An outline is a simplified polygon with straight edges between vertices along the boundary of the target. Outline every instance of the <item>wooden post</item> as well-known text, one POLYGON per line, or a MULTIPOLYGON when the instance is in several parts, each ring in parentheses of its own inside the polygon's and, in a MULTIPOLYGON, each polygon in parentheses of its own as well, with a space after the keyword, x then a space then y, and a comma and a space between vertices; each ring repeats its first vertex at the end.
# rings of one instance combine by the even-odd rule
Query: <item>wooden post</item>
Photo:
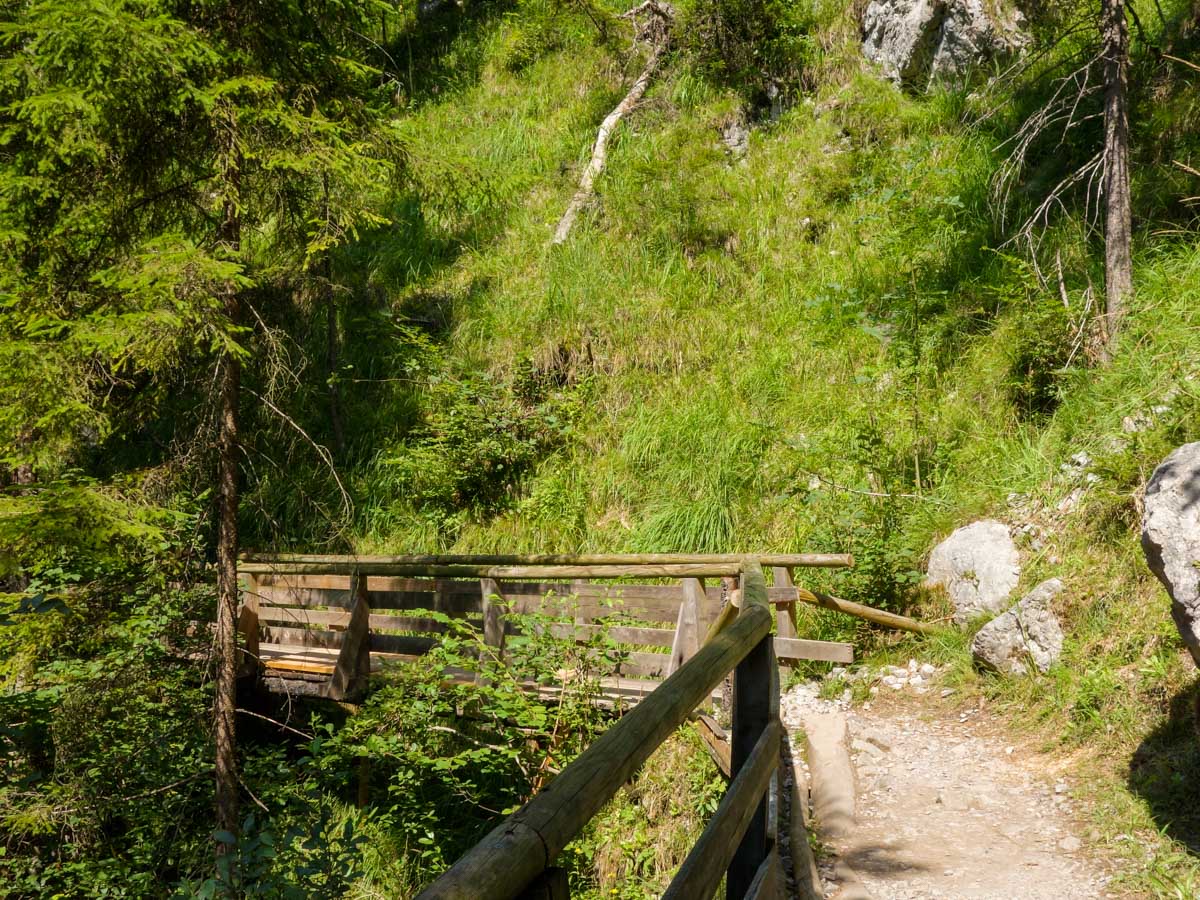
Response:
POLYGON ((366 576, 355 573, 350 580, 350 595, 352 599, 349 622, 343 634, 341 647, 335 668, 324 695, 329 699, 343 700, 365 688, 369 678, 370 668, 370 641, 369 626, 370 610, 366 576))
MULTIPOLYGON (((777 615, 777 636, 783 638, 798 638, 798 632, 796 622, 796 604, 794 600, 790 603, 780 604, 777 615)), ((775 587, 794 587, 791 567, 778 566, 772 569, 775 587)))
MULTIPOLYGON (((488 647, 494 648, 496 656, 499 660, 503 660, 505 636, 503 615, 504 607, 502 602, 495 602, 493 598, 502 601, 503 597, 498 582, 490 578, 484 578, 479 580, 482 598, 483 630, 484 643, 488 647)), ((476 673, 476 683, 481 683, 485 680, 481 671, 476 673)))
POLYGON ((696 578, 687 578, 682 581, 682 596, 667 674, 672 674, 698 651, 700 643, 699 629, 702 605, 705 594, 703 580, 696 578))
MULTIPOLYGON (((778 691, 776 687, 778 675, 775 665, 772 640, 769 636, 757 644, 734 670, 731 748, 731 769, 735 778, 766 728, 777 717, 778 691)), ((768 852, 768 798, 764 792, 727 871, 726 900, 743 900, 768 852)), ((741 586, 745 597, 744 606, 750 608, 755 601, 750 598, 757 593, 756 586, 743 577, 741 586)), ((765 586, 759 573, 758 582, 765 603, 765 586)))
POLYGON ((248 675, 257 671, 259 660, 259 644, 260 638, 258 578, 253 575, 245 575, 246 588, 242 593, 242 605, 239 615, 237 628, 244 640, 239 662, 239 675, 248 675))

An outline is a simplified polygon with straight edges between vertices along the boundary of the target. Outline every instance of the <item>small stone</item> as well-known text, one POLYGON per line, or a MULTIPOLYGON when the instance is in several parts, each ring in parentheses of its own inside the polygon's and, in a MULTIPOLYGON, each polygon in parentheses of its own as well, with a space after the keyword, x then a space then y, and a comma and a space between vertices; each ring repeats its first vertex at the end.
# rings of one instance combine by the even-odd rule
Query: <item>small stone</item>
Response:
POLYGON ((875 729, 867 730, 862 733, 862 740, 870 743, 883 751, 890 751, 892 748, 892 744, 875 729))
POLYGON ((955 689, 951 688, 947 688, 940 691, 940 695, 943 699, 949 697, 955 693, 955 689))
POLYGON ((922 685, 924 681, 923 677, 919 674, 913 674, 909 679, 909 684, 916 686, 922 685))
POLYGON ((1006 755, 1011 755, 1014 751, 1014 747, 1010 746, 1006 747, 1004 751, 1006 755))
POLYGON ((907 666, 908 671, 914 673, 918 671, 918 664, 915 659, 909 659, 907 666))
POLYGON ((920 666, 919 671, 922 676, 929 677, 935 674, 936 669, 932 664, 926 663, 920 666))
POLYGON ((1068 789, 1068 785, 1064 782, 1057 782, 1054 787, 1054 792, 1056 795, 1061 794, 1065 794, 1068 789))
POLYGON ((883 754, 883 750, 873 743, 855 738, 851 743, 851 749, 858 753, 867 755, 873 758, 880 758, 883 754))
POLYGON ((1066 852, 1071 853, 1077 852, 1081 848, 1082 844, 1079 838, 1072 836, 1068 836, 1059 842, 1059 848, 1066 852))

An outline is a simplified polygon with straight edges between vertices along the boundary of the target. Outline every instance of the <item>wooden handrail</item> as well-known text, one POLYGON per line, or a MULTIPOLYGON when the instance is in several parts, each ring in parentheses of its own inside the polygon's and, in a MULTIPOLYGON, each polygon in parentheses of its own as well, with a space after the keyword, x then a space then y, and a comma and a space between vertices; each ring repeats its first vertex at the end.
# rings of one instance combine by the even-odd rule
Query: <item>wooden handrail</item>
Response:
POLYGON ((727 577, 737 576, 742 568, 736 563, 550 565, 531 566, 505 566, 485 564, 424 564, 363 561, 348 557, 338 562, 243 562, 238 565, 239 572, 246 574, 301 575, 337 575, 359 573, 365 576, 405 576, 447 578, 536 579, 592 579, 638 577, 650 578, 727 577))
POLYGON ((778 679, 771 642, 772 613, 760 563, 751 557, 739 564, 742 602, 735 620, 709 641, 644 700, 595 741, 536 796, 501 823, 418 896, 418 900, 513 900, 552 866, 558 855, 633 774, 733 669, 734 673, 733 781, 712 822, 671 886, 673 897, 711 896, 725 870, 731 897, 741 897, 762 880, 763 867, 779 866, 768 836, 766 795, 779 753, 778 679))
MULTIPOLYGON (((599 810, 711 692, 730 671, 758 648, 770 645, 771 613, 764 594, 760 599, 756 589, 753 602, 745 605, 736 621, 702 649, 600 737, 533 799, 504 821, 419 895, 419 900, 511 900, 546 869, 599 810)), ((757 569, 761 581, 761 568, 753 561, 746 563, 746 570, 757 569)))
POLYGON ((747 762, 732 780, 717 809, 663 896, 663 900, 706 900, 711 897, 748 828, 759 801, 767 789, 778 762, 781 727, 778 720, 772 720, 760 736, 747 762))
POLYGON ((531 566, 560 565, 578 566, 617 565, 740 564, 744 560, 753 558, 763 567, 810 567, 841 568, 853 566, 853 557, 849 554, 813 553, 783 554, 673 554, 669 553, 631 554, 422 554, 396 555, 334 555, 248 553, 241 556, 243 563, 339 563, 352 560, 362 563, 424 566, 435 565, 531 566))

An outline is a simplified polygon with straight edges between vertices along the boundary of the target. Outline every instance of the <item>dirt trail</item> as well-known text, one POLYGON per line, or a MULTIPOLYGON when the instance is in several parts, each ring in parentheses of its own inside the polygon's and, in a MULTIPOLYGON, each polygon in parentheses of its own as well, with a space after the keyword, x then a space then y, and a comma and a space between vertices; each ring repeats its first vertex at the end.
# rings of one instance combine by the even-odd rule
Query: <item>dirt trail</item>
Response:
MULTIPOLYGON (((1078 900, 1109 897, 1104 866, 1086 852, 1083 833, 1074 817, 1068 785, 1036 770, 1037 757, 1023 758, 973 715, 953 712, 932 693, 916 705, 848 709, 842 702, 818 700, 814 684, 795 687, 782 699, 781 714, 790 732, 802 731, 805 713, 839 710, 846 716, 851 757, 856 771, 856 824, 849 836, 832 842, 841 862, 852 869, 873 900, 912 900, 930 898, 985 900, 1078 900)), ((862 896, 836 875, 833 866, 825 863, 821 872, 833 897, 842 889, 846 896, 862 896)))

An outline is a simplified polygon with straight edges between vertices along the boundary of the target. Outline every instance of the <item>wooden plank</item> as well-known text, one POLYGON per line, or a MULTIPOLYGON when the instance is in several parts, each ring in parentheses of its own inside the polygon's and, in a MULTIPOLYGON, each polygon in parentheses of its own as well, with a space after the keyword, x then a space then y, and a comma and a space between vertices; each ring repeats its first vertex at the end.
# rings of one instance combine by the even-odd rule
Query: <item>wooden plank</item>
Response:
MULTIPOLYGON (((483 638, 485 647, 489 648, 497 663, 503 664, 505 641, 505 626, 503 615, 505 608, 505 599, 497 580, 485 578, 479 580, 479 586, 483 616, 483 638)), ((482 672, 476 672, 476 682, 481 684, 486 681, 482 672)))
POLYGON ((783 900, 784 882, 781 861, 777 849, 772 849, 757 871, 753 880, 745 895, 746 900, 783 900))
POLYGON ((726 779, 731 778, 731 770, 730 747, 728 736, 715 719, 706 714, 702 714, 697 717, 695 724, 697 731, 704 742, 710 756, 726 779))
POLYGON ((359 573, 351 576, 350 593, 355 598, 350 613, 350 621, 344 632, 336 666, 325 695, 332 700, 343 700, 365 688, 370 671, 369 598, 366 581, 359 573))
POLYGON ((505 638, 503 615, 505 609, 504 596, 498 583, 494 579, 487 578, 479 580, 483 617, 483 635, 485 644, 496 649, 498 657, 502 658, 505 638))
POLYGON ((852 663, 854 659, 854 644, 776 637, 773 642, 776 656, 782 660, 811 660, 844 663, 852 663))
MULTIPOLYGON (((795 599, 788 603, 782 604, 778 609, 776 635, 781 638, 798 638, 795 599)), ((779 566, 772 569, 775 588, 793 588, 792 572, 789 567, 779 566)))
MULTIPOLYGON (((772 641, 768 638, 760 642, 739 664, 734 672, 731 741, 731 769, 736 777, 749 760, 760 739, 772 724, 778 725, 777 705, 778 701, 777 672, 772 641)), ((726 874, 727 898, 743 898, 767 852, 768 828, 768 800, 764 795, 759 800, 730 863, 726 874)), ((743 614, 753 609, 769 610, 765 582, 761 568, 756 564, 746 564, 741 579, 743 614)), ((778 733, 771 744, 773 758, 771 769, 775 769, 778 751, 778 733)))
POLYGON ((770 614, 764 606, 748 610, 729 628, 594 741, 544 789, 517 812, 507 818, 418 896, 424 900, 507 900, 538 876, 655 750, 711 692, 729 670, 768 635, 771 627, 770 614))
POLYGON ((554 638, 584 642, 602 635, 619 644, 671 648, 676 632, 666 629, 632 626, 588 624, 552 623, 546 627, 554 638))
POLYGON ((299 647, 328 648, 340 649, 344 632, 340 631, 282 627, 274 626, 263 626, 261 630, 263 642, 268 643, 299 647))
MULTIPOLYGON (((778 721, 772 721, 762 733, 740 770, 736 773, 718 807, 664 894, 662 900, 704 900, 711 897, 755 818, 773 771, 777 764, 781 727, 778 721)), ((740 886, 740 893, 727 892, 728 897, 742 897, 757 871, 757 863, 746 882, 740 886)))
POLYGON ((698 651, 700 644, 701 597, 704 593, 703 581, 699 579, 684 579, 682 586, 682 601, 679 606, 675 635, 671 651, 671 658, 668 672, 673 672, 689 659, 698 651))
MULTIPOLYGON (((325 607, 348 609, 352 602, 347 591, 269 587, 260 587, 259 594, 263 601, 276 606, 325 607)), ((422 609, 431 610, 436 608, 437 600, 434 592, 372 592, 372 609, 377 610, 383 609, 402 610, 422 609)), ((441 612, 456 617, 466 613, 481 612, 477 586, 471 597, 455 593, 444 598, 441 612)))
POLYGON ((242 593, 242 604, 237 625, 238 631, 242 637, 241 655, 239 661, 239 672, 245 676, 257 670, 259 659, 260 633, 259 600, 254 576, 247 575, 246 580, 246 588, 242 593))
POLYGON ((659 679, 667 677, 670 669, 671 655, 664 653, 632 652, 620 660, 613 673, 630 676, 659 679))
POLYGON ((289 671, 328 675, 332 674, 335 669, 335 663, 303 659, 299 657, 284 657, 266 658, 263 663, 265 669, 269 671, 289 671))
POLYGON ((354 562, 404 565, 467 564, 504 565, 587 565, 728 563, 738 565, 747 558, 756 559, 761 566, 818 567, 848 567, 853 565, 853 557, 848 554, 818 553, 770 554, 577 554, 436 554, 379 556, 373 555, 248 554, 241 556, 241 563, 299 563, 354 562))
MULTIPOLYGON (((344 628, 349 624, 350 612, 343 610, 323 610, 298 607, 284 607, 264 604, 260 608, 259 616, 262 622, 282 623, 296 627, 323 627, 344 628)), ((369 619, 369 627, 373 630, 443 633, 447 630, 444 624, 433 619, 404 616, 387 613, 372 612, 369 619)))

